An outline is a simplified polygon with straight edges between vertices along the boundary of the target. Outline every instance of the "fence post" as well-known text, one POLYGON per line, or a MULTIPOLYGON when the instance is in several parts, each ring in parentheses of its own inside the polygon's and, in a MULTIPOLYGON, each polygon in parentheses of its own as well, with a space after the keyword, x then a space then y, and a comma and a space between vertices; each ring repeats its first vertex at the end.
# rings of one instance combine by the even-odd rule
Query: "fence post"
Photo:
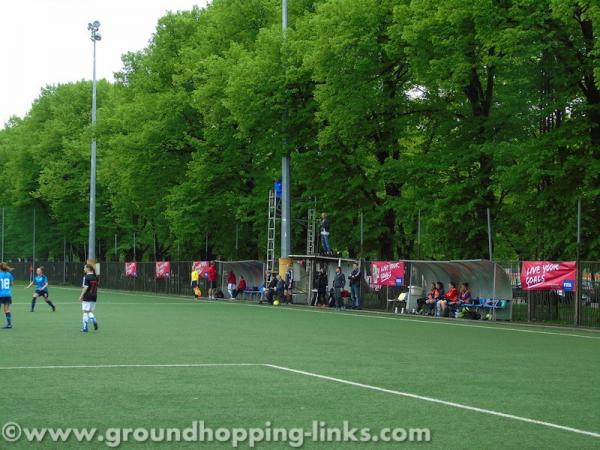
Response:
POLYGON ((66 251, 66 237, 67 236, 63 235, 63 284, 66 284, 66 262, 67 258, 66 251))
POLYGON ((582 289, 582 271, 581 262, 578 260, 576 264, 576 276, 577 274, 576 287, 575 303, 574 312, 574 325, 579 327, 581 320, 580 322, 581 317, 582 289))
POLYGON ((529 289, 527 292, 527 321, 530 322, 531 322, 531 292, 529 289))
POLYGON ((581 198, 579 198, 577 204, 577 235, 576 258, 576 274, 577 278, 576 283, 576 290, 574 310, 574 325, 579 327, 580 323, 580 313, 582 297, 582 274, 580 257, 581 229, 581 198))

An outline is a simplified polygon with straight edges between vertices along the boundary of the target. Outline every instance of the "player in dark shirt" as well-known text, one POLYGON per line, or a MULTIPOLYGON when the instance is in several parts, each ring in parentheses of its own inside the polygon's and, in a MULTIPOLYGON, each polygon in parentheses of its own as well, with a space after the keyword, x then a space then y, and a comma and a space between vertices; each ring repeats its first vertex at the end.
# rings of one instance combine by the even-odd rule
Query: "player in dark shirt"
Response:
POLYGON ((94 312, 97 300, 98 280, 94 266, 90 264, 85 264, 84 269, 85 275, 83 281, 82 291, 79 299, 82 303, 83 321, 83 326, 81 330, 83 332, 88 332, 88 324, 91 319, 95 330, 98 330, 98 324, 94 312))

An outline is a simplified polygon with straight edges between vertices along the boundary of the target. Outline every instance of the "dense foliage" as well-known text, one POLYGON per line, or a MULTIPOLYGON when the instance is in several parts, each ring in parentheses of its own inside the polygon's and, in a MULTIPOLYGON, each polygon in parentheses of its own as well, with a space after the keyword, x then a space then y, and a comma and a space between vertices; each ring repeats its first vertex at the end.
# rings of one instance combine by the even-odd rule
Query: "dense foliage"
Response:
POLYGON ((161 19, 147 49, 126 55, 113 84, 102 80, 98 87, 98 122, 95 130, 90 127, 91 82, 83 82, 45 87, 25 118, 12 118, 0 132, 1 179, 4 191, 6 259, 31 255, 32 211, 36 211, 38 257, 62 258, 64 244, 77 257, 84 258, 87 239, 89 150, 93 132, 98 139, 98 249, 101 259, 132 259, 134 234, 137 258, 265 258, 268 192, 280 175, 282 154, 291 153, 293 251, 304 252, 308 208, 330 213, 333 247, 351 256, 387 258, 487 258, 487 209, 491 211, 496 259, 522 258, 571 259, 576 255, 576 199, 582 199, 582 258, 600 259, 600 182, 600 5, 591 0, 289 0, 290 28, 282 35, 280 0, 214 0, 207 8, 169 14, 161 19), (418 212, 421 216, 421 240, 417 240, 418 212), (361 249, 360 219, 364 221, 364 242, 361 249))

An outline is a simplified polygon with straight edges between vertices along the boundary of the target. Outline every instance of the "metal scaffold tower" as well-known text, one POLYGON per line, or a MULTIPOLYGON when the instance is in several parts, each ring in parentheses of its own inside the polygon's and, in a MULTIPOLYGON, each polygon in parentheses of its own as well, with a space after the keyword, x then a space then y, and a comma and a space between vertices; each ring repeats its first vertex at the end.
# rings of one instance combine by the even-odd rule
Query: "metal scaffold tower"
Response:
POLYGON ((269 193, 268 220, 267 246, 266 265, 266 274, 267 278, 274 271, 275 257, 276 222, 277 220, 277 197, 274 190, 270 190, 269 193))
POLYGON ((311 256, 315 255, 316 233, 316 210, 312 208, 308 210, 307 236, 307 255, 311 256))
MULTIPOLYGON (((308 208, 307 227, 307 256, 314 256, 316 248, 316 209, 312 208, 308 208)), ((312 298, 311 294, 313 294, 314 286, 315 262, 313 258, 307 259, 306 270, 308 277, 308 289, 307 298, 309 304, 312 298)))

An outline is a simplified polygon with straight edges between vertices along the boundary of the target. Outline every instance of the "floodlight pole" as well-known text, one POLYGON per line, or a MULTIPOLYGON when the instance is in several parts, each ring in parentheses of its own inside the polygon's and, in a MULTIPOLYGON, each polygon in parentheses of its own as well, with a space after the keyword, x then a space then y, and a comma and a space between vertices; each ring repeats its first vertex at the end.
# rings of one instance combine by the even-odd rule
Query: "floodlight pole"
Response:
POLYGON ((417 259, 421 259, 421 209, 419 209, 418 212, 417 233, 417 259))
POLYGON ((4 262, 4 245, 5 239, 4 235, 5 231, 5 209, 6 208, 2 207, 2 222, 1 226, 2 226, 1 246, 1 253, 0 260, 4 262))
MULTIPOLYGON (((283 149, 282 164, 282 183, 281 218, 281 258, 289 256, 291 249, 291 219, 290 196, 290 157, 287 145, 287 105, 286 96, 284 96, 284 111, 282 117, 282 145, 283 149)), ((284 42, 286 38, 288 21, 287 0, 282 0, 282 28, 284 42)))
POLYGON ((488 238, 488 246, 489 260, 491 261, 493 260, 492 239, 491 217, 490 212, 490 208, 487 208, 487 218, 488 238))
POLYGON ((31 268, 32 266, 31 276, 32 278, 36 267, 35 268, 36 248, 36 210, 34 206, 33 210, 33 214, 32 235, 32 263, 31 268))
POLYGON ((577 203, 577 229, 576 262, 576 288, 575 299, 574 322, 575 327, 580 325, 582 294, 582 278, 581 255, 581 198, 578 198, 577 203))
POLYGON ((96 119, 96 42, 102 40, 98 30, 101 22, 95 21, 88 24, 88 29, 91 33, 90 39, 93 41, 93 72, 92 95, 92 132, 91 155, 90 188, 89 219, 88 259, 92 260, 96 259, 95 243, 96 219, 96 133, 95 129, 96 119))

